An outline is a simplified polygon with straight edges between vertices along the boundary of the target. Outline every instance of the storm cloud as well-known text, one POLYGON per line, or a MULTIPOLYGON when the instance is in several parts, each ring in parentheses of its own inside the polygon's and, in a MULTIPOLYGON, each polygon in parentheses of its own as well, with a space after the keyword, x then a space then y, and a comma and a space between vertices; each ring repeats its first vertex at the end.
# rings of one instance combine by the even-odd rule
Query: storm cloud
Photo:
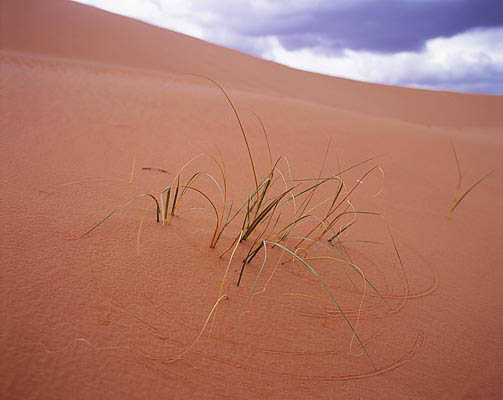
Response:
POLYGON ((78 0, 78 1, 184 33, 215 43, 297 68, 361 80, 417 87, 488 93, 503 93, 503 15, 503 0, 241 0, 120 0, 78 0))
POLYGON ((318 46, 336 51, 345 49, 364 50, 385 53, 394 53, 402 51, 420 51, 428 40, 440 37, 449 37, 476 28, 489 28, 503 25, 503 1, 499 0, 400 0, 368 0, 366 1, 355 1, 345 5, 329 2, 310 8, 299 9, 292 12, 286 7, 284 12, 271 16, 263 15, 250 9, 247 17, 239 23, 230 23, 232 30, 246 36, 277 36, 284 47, 288 50, 318 46))

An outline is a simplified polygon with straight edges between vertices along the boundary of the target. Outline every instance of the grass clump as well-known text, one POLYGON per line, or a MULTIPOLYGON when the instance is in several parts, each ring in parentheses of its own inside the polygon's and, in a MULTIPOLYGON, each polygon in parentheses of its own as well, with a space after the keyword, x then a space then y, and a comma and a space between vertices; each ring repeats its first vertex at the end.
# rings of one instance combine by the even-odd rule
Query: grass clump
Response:
MULTIPOLYGON (((233 112, 240 129, 249 159, 253 177, 253 188, 237 210, 233 211, 233 205, 228 202, 227 178, 223 157, 219 160, 209 154, 200 154, 186 163, 174 177, 171 185, 164 187, 157 197, 151 193, 141 194, 113 210, 80 237, 87 236, 119 211, 124 209, 142 197, 149 197, 155 201, 157 223, 170 226, 188 192, 192 192, 202 197, 208 202, 215 217, 215 225, 210 241, 210 248, 216 248, 226 231, 231 227, 235 229, 234 239, 228 248, 220 254, 220 258, 233 249, 224 277, 225 281, 230 264, 238 246, 248 246, 236 284, 240 286, 246 267, 263 251, 263 261, 250 290, 249 300, 253 296, 255 288, 265 266, 267 257, 267 247, 280 249, 292 262, 296 262, 305 267, 321 286, 342 316, 365 354, 370 358, 364 343, 357 332, 357 324, 352 323, 335 297, 333 291, 309 261, 311 259, 329 259, 343 262, 361 276, 364 287, 370 286, 387 306, 386 300, 358 267, 346 256, 339 254, 337 247, 342 244, 341 235, 357 223, 357 215, 380 215, 373 212, 356 210, 349 200, 361 182, 381 167, 377 166, 368 169, 352 187, 347 187, 343 179, 343 174, 376 159, 373 157, 348 167, 332 175, 322 177, 330 145, 329 141, 318 177, 298 180, 293 179, 288 159, 281 155, 274 163, 265 125, 259 116, 254 114, 261 126, 268 149, 270 169, 263 179, 259 180, 248 139, 238 112, 229 96, 220 84, 207 76, 196 75, 213 83, 224 95, 233 112), (202 170, 194 173, 184 182, 181 174, 190 164, 204 156, 217 166, 220 175, 218 179, 202 170), (195 185, 206 176, 220 193, 220 200, 213 198, 207 190, 195 185), (308 251, 314 246, 336 253, 333 257, 308 257, 308 251), (332 194, 312 206, 321 187, 332 194), (287 244, 294 239, 299 241, 294 247, 287 244), (302 226, 306 226, 306 232, 300 232, 302 226), (286 166, 287 171, 281 170, 280 165, 286 166), (352 216, 351 222, 345 221, 352 216)), ((219 299, 215 307, 224 296, 222 283, 219 299)), ((204 326, 208 324, 210 316, 204 326)))

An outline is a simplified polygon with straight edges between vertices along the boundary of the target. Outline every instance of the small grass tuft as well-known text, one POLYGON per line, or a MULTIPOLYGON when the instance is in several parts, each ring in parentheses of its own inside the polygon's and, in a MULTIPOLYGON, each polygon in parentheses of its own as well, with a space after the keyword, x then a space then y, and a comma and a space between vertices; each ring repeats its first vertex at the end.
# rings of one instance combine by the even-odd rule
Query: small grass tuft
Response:
POLYGON ((456 163, 457 167, 458 177, 457 185, 455 194, 451 203, 451 206, 449 210, 448 216, 447 216, 450 221, 454 212, 459 205, 470 192, 481 183, 495 172, 497 170, 493 170, 481 177, 466 190, 460 195, 462 179, 462 172, 461 167, 457 153, 452 139, 450 139, 450 143, 456 163))

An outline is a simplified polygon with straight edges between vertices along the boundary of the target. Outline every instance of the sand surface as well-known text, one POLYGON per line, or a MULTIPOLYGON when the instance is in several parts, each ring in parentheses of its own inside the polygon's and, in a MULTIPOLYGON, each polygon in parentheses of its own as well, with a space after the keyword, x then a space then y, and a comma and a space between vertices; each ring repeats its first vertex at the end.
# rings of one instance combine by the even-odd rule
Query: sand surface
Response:
MULTIPOLYGON (((0 209, 0 399, 178 398, 243 399, 496 399, 503 397, 503 249, 500 230, 503 225, 503 97, 433 92, 368 84, 298 71, 122 17, 66 1, 0 0, 0 149, 2 163, 0 209), (194 191, 189 193, 169 226, 157 225, 154 202, 146 196, 119 212, 86 237, 77 239, 108 213, 140 193, 160 193, 185 163, 202 152, 225 161, 229 203, 240 204, 254 189, 254 179, 240 128, 224 96, 210 81, 190 74, 202 74, 218 81, 233 99, 248 136, 259 181, 268 175, 270 164, 266 142, 256 113, 264 123, 274 158, 286 156, 294 179, 317 178, 330 140, 323 177, 374 156, 380 156, 342 175, 348 191, 355 185, 350 209, 378 212, 380 216, 348 215, 340 223, 357 222, 343 234, 338 250, 349 256, 387 301, 387 307, 352 268, 330 259, 311 259, 366 345, 369 357, 363 355, 350 329, 319 283, 298 261, 276 265, 282 252, 269 248, 266 263, 262 252, 245 270, 241 286, 235 286, 249 243, 238 246, 234 258, 218 256, 231 245, 240 227, 231 224, 214 250, 209 247, 215 219, 204 198, 194 191), (497 170, 466 197, 448 221, 447 216, 459 177, 450 142, 454 143, 462 169, 462 190, 491 170, 497 170), (406 274, 402 271, 386 226, 392 230, 406 274), (261 265, 263 269, 250 305, 248 296, 261 265), (358 184, 363 174, 376 165, 376 169, 358 184), (212 322, 204 324, 216 304, 212 322)), ((221 183, 218 169, 210 157, 200 157, 181 174, 184 182, 196 171, 208 172, 221 183)), ((205 174, 195 185, 221 206, 218 189, 205 174)), ((311 207, 334 194, 336 184, 318 191, 311 207)), ((327 256, 315 246, 299 255, 308 257, 327 256)), ((316 221, 307 221, 298 234, 306 233, 316 221)), ((285 160, 279 168, 290 181, 285 160)), ((296 240, 284 244, 294 249, 296 240)))

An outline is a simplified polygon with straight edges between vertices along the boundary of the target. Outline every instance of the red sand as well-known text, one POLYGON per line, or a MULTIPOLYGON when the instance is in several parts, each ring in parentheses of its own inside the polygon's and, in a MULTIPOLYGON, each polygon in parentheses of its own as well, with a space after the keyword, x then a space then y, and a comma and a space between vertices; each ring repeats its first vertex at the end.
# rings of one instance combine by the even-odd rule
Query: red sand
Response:
MULTIPOLYGON (((0 304, 0 399, 178 398, 351 399, 495 399, 503 397, 503 296, 501 292, 503 252, 501 241, 503 179, 503 97, 432 92, 368 84, 297 71, 175 33, 67 1, 0 0, 0 110, 2 166, 0 304), (376 155, 383 156, 344 176, 350 188, 368 168, 380 164, 385 175, 373 174, 358 187, 352 202, 359 209, 381 212, 383 218, 360 217, 343 239, 380 241, 382 246, 356 242, 346 244, 352 258, 385 295, 393 311, 389 312, 369 290, 363 304, 358 330, 374 363, 350 353, 351 331, 317 282, 298 263, 279 266, 265 292, 254 297, 250 313, 245 303, 261 259, 249 265, 239 289, 235 284, 246 245, 239 248, 223 289, 230 299, 220 302, 211 335, 206 328, 198 342, 179 361, 163 362, 182 353, 196 339, 217 298, 229 257, 217 257, 230 244, 235 231, 226 233, 216 250, 208 248, 214 223, 210 212, 190 210, 167 226, 156 224, 152 200, 144 199, 116 215, 84 239, 73 241, 110 211, 141 192, 159 192, 186 161, 200 153, 223 154, 228 173, 230 198, 238 205, 253 188, 253 179, 241 133, 224 97, 209 82, 188 73, 205 74, 225 86, 242 116, 260 177, 265 177, 269 163, 264 136, 252 111, 260 115, 266 127, 274 154, 288 157, 295 178, 317 177, 329 137, 332 141, 324 174, 376 155), (448 138, 454 141, 463 169, 463 189, 494 168, 496 172, 465 198, 450 221, 446 217, 456 187, 457 170, 448 138), (385 224, 391 227, 408 275, 410 291, 404 300, 404 282, 385 224)), ((362 288, 355 273, 358 294, 340 268, 321 261, 315 264, 355 324, 362 288)), ((271 274, 277 250, 272 249, 257 291, 271 274)), ((185 208, 207 206, 194 194, 187 196, 185 208)), ((209 160, 200 160, 193 167, 217 173, 209 160)), ((217 196, 207 178, 198 186, 217 196)))

